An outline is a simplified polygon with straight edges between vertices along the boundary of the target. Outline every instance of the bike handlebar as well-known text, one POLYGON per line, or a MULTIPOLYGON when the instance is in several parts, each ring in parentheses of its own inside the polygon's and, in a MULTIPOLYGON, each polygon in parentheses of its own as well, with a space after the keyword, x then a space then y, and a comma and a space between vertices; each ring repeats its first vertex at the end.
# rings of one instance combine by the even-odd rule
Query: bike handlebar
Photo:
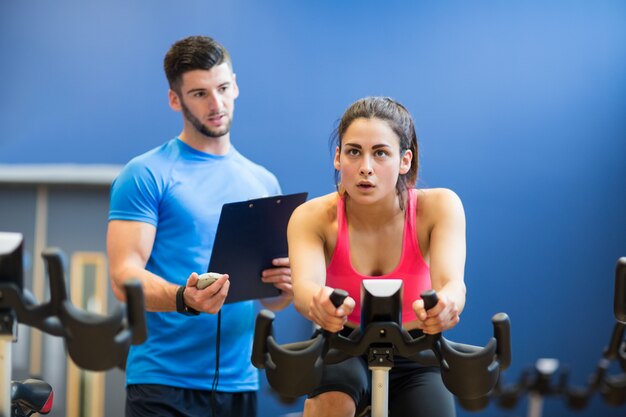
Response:
POLYGON ((616 270, 614 300, 614 313, 616 320, 626 324, 626 257, 622 257, 618 259, 616 270))
MULTIPOLYGON (((391 346, 394 353, 424 365, 441 367, 443 381, 450 391, 462 400, 462 405, 469 409, 478 410, 486 404, 485 398, 495 386, 501 370, 507 368, 511 361, 510 334, 510 324, 508 316, 503 312, 493 316, 494 337, 483 347, 453 342, 440 335, 430 335, 424 334, 414 338, 397 323, 390 321, 372 321, 362 330, 356 329, 347 337, 336 333, 322 332, 310 340, 279 346, 273 335, 274 314, 263 309, 257 317, 252 356, 252 362, 255 367, 266 370, 266 375, 271 386, 286 397, 297 397, 311 392, 321 380, 322 365, 340 362, 350 357, 363 355, 373 346, 391 346), (293 368, 308 371, 293 373, 293 368)), ((422 294, 427 310, 437 305, 437 294, 431 290, 422 294)), ((340 306, 347 295, 346 291, 335 290, 330 297, 336 307, 340 306)))
POLYGON ((50 248, 41 253, 47 267, 50 289, 50 301, 39 304, 29 291, 22 291, 13 283, 0 283, 0 308, 14 310, 18 322, 37 328, 46 333, 63 338, 69 355, 79 367, 89 370, 100 371, 116 367, 124 368, 126 358, 130 344, 141 344, 147 338, 145 320, 143 292, 139 281, 128 281, 124 286, 127 301, 126 305, 118 305, 112 314, 106 316, 82 310, 73 305, 67 295, 63 261, 64 255, 61 249, 50 248))

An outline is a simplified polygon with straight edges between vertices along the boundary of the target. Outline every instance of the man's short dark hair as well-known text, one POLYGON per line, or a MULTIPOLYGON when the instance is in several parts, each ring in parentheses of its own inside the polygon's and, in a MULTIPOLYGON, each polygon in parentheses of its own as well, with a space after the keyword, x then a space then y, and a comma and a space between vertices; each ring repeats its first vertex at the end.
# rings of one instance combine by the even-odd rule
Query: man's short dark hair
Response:
POLYGON ((171 89, 180 93, 180 88, 183 74, 189 71, 196 70, 209 70, 214 67, 227 62, 232 71, 232 63, 229 52, 222 45, 212 38, 204 36, 190 36, 174 43, 167 52, 164 59, 164 69, 171 89))

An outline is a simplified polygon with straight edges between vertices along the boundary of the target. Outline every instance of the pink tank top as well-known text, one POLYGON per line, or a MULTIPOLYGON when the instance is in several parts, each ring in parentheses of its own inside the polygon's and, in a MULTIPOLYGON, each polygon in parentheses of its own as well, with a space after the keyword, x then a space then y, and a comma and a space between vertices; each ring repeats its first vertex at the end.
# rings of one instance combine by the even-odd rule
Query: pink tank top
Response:
POLYGON ((346 290, 356 303, 355 310, 348 316, 351 322, 360 323, 361 310, 360 303, 361 282, 365 279, 402 279, 403 283, 402 306, 402 323, 414 320, 416 318, 411 305, 415 300, 420 298, 420 294, 424 291, 431 288, 430 272, 429 267, 424 260, 417 243, 416 234, 416 215, 417 193, 416 189, 409 189, 406 210, 402 253, 399 263, 393 271, 387 274, 379 276, 368 276, 360 274, 351 265, 347 219, 345 215, 345 203, 344 198, 339 198, 337 202, 337 211, 338 233, 335 250, 326 271, 326 286, 346 290))

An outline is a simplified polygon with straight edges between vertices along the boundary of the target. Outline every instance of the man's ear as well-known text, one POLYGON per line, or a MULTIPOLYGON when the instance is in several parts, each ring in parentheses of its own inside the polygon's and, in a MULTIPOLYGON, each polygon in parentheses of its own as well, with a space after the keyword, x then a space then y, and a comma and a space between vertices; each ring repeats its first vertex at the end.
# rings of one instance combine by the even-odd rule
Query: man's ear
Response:
POLYGON ((169 89, 168 93, 169 105, 174 111, 181 111, 182 109, 180 98, 177 93, 173 90, 169 89))
POLYGON ((334 166, 337 171, 341 170, 340 169, 340 151, 339 147, 336 147, 336 151, 334 161, 334 166))
POLYGON ((409 172, 413 155, 411 150, 405 150, 401 158, 400 164, 400 168, 399 173, 403 175, 409 172))
POLYGON ((239 95, 239 90, 238 85, 236 81, 236 75, 234 72, 232 75, 232 85, 234 93, 234 98, 237 98, 239 95))

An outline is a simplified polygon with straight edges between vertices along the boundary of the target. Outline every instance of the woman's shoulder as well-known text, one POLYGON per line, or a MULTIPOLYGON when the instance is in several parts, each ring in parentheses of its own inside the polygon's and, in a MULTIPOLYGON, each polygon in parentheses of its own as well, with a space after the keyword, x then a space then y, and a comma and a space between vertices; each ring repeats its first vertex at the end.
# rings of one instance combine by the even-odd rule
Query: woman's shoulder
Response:
POLYGON ((460 198, 453 190, 446 188, 419 188, 421 189, 416 189, 418 201, 420 200, 435 203, 440 203, 450 201, 456 202, 460 202, 460 198))
POLYGON ((327 221, 332 222, 336 217, 336 211, 338 196, 337 192, 333 192, 325 195, 313 198, 305 202, 296 208, 292 216, 292 217, 303 221, 324 223, 327 221))
POLYGON ((453 190, 446 188, 432 188, 428 189, 416 189, 417 195, 417 208, 418 214, 426 215, 428 216, 446 212, 450 210, 458 211, 459 210, 463 210, 462 202, 459 196, 453 190))

